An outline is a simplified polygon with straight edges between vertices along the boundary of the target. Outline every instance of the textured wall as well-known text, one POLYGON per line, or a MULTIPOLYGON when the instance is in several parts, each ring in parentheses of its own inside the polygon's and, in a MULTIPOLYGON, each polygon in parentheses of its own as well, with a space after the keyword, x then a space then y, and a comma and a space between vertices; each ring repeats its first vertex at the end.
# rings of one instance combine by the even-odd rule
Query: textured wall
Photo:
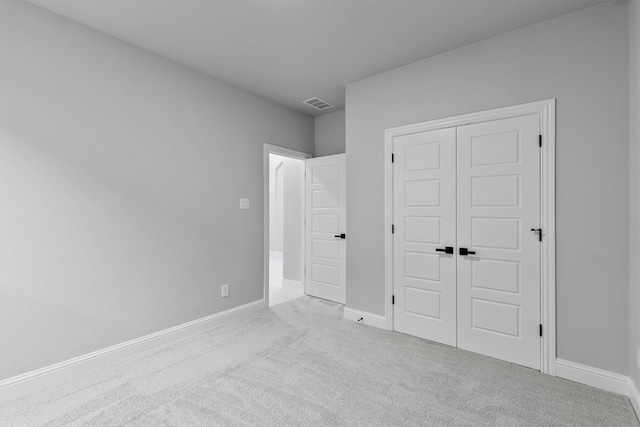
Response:
POLYGON ((347 307, 384 315, 384 137, 384 130, 391 127, 551 98, 557 98, 557 201, 557 351, 560 358, 623 374, 628 373, 628 259, 624 251, 629 242, 628 149, 628 82, 627 5, 608 3, 499 36, 348 85, 346 90, 347 184, 349 203, 347 226, 350 237, 347 252, 347 307))
POLYGON ((263 298, 263 142, 273 143, 306 152, 313 152, 314 119, 213 79, 18 0, 0 1, 0 219, 0 380, 263 298), (239 197, 251 198, 251 210, 239 210, 239 197), (220 285, 231 283, 231 297, 220 298, 220 285))

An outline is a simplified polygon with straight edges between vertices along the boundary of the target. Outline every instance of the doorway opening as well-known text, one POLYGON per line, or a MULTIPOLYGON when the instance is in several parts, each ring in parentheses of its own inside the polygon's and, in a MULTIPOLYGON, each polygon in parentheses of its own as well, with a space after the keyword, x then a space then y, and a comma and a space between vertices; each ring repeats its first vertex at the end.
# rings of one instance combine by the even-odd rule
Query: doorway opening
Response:
POLYGON ((305 161, 310 155, 279 147, 265 144, 265 299, 270 307, 304 295, 304 260, 305 249, 304 244, 305 230, 304 225, 305 203, 305 161))

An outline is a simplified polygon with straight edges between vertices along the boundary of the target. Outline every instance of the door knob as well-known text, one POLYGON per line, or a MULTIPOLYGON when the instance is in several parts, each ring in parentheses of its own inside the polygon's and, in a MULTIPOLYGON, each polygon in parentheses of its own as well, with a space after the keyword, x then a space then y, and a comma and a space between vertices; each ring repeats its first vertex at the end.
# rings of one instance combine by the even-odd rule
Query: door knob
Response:
POLYGON ((475 255, 476 253, 475 251, 471 251, 466 248, 461 248, 463 247, 459 248, 459 255, 463 256, 470 255, 475 255))
POLYGON ((333 236, 336 237, 338 237, 342 239, 346 239, 346 234, 344 233, 341 234, 333 236))
POLYGON ((454 248, 449 246, 444 247, 446 248, 436 248, 435 251, 440 252, 444 252, 447 254, 453 254, 454 252, 454 248))

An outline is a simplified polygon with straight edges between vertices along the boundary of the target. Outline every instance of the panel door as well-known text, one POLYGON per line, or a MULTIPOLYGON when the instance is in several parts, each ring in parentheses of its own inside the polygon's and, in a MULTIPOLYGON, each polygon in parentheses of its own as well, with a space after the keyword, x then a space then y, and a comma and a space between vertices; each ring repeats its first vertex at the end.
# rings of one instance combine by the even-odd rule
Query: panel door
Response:
POLYGON ((394 141, 394 265, 394 330, 453 346, 456 346, 456 255, 436 250, 456 246, 456 202, 455 198, 456 130, 452 128, 396 137, 394 141))
POLYGON ((458 323, 458 347, 540 370, 540 275, 541 247, 538 233, 531 230, 540 228, 540 188, 539 115, 531 115, 457 127, 458 170, 457 197, 458 247, 476 252, 467 256, 458 255, 458 323))
POLYGON ((345 159, 345 154, 306 159, 306 270, 305 274, 306 292, 309 295, 344 304, 345 300, 345 286, 346 272, 345 268, 346 240, 341 234, 346 234, 345 159))

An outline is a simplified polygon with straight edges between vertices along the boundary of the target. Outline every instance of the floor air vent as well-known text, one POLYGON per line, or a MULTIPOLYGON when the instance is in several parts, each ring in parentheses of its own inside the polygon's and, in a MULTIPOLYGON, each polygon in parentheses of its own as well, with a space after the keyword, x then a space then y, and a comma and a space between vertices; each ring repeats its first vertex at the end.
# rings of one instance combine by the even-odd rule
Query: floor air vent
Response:
POLYGON ((305 100, 304 103, 318 110, 322 110, 327 109, 333 107, 333 105, 326 102, 318 98, 312 98, 305 100))

